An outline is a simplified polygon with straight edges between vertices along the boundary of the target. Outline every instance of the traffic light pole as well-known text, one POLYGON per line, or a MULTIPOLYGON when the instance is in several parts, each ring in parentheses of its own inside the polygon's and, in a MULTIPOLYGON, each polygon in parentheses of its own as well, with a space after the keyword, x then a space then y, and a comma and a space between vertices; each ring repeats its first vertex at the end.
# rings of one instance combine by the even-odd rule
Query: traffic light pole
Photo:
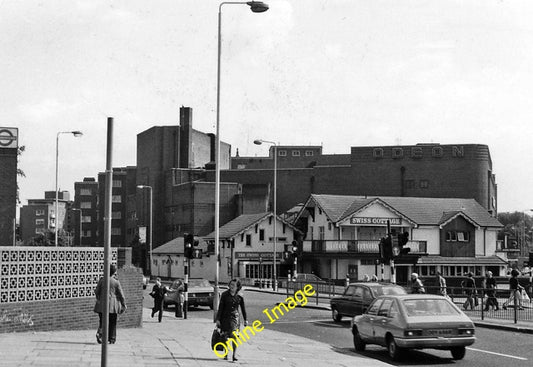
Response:
POLYGON ((184 319, 187 319, 188 305, 188 282, 189 274, 188 276, 190 261, 189 257, 188 259, 187 257, 184 263, 184 300, 183 311, 184 319))

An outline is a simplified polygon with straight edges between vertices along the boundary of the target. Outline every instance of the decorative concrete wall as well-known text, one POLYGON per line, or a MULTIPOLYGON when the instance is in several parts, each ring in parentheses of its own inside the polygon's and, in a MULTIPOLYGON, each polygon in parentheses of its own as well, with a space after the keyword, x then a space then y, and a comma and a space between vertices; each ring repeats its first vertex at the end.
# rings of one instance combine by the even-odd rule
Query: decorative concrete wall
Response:
MULTIPOLYGON (((103 274, 104 248, 62 247, 0 247, 0 333, 5 332, 37 330, 80 329, 94 328, 98 321, 98 316, 92 311, 95 303, 94 290, 99 279, 103 274)), ((118 276, 125 293, 128 306, 127 314, 122 315, 118 327, 131 327, 140 326, 142 321, 142 274, 140 269, 126 266, 119 269, 118 276)), ((118 250, 113 248, 111 262, 117 264, 118 250)))

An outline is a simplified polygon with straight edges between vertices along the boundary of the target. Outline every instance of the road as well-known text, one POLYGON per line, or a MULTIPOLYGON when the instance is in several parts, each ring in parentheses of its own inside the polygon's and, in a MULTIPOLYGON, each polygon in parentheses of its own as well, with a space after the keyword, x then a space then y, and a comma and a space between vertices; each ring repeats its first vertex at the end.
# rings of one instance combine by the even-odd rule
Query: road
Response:
MULTIPOLYGON (((533 366, 533 339, 530 334, 517 333, 499 330, 483 328, 476 328, 477 342, 467 349, 466 357, 460 361, 454 361, 449 351, 430 350, 416 351, 408 351, 400 362, 393 362, 389 359, 385 348, 374 346, 367 346, 367 350, 360 354, 366 357, 376 359, 397 366, 448 366, 453 364, 457 365, 487 367, 516 366, 533 366)), ((245 300, 248 317, 248 321, 260 320, 266 328, 311 339, 329 344, 338 353, 356 355, 353 345, 349 320, 345 319, 340 323, 335 323, 332 319, 329 311, 320 309, 296 307, 271 324, 263 310, 272 308, 278 302, 284 301, 286 296, 250 291, 246 291, 245 300)), ((190 310, 188 316, 191 321, 195 318, 213 318, 213 311, 205 307, 190 310)), ((145 296, 145 307, 152 307, 151 297, 145 296)), ((166 310, 165 317, 173 317, 173 307, 166 310)))

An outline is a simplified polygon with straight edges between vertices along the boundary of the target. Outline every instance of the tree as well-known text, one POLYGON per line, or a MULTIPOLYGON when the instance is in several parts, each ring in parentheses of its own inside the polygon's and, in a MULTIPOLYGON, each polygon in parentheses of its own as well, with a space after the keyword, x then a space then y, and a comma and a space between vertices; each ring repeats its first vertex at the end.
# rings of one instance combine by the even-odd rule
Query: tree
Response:
POLYGON ((498 235, 498 239, 503 240, 506 236, 509 238, 516 238, 517 243, 521 243, 523 234, 525 229, 525 234, 524 238, 526 246, 532 242, 531 236, 531 232, 533 225, 533 218, 524 212, 520 211, 515 211, 513 212, 507 212, 499 213, 497 218, 504 226, 498 235))
MULTIPOLYGON (((17 168, 20 157, 25 150, 25 146, 21 146, 17 148, 17 168)), ((20 194, 19 196, 20 189, 18 183, 18 179, 17 181, 17 191, 16 196, 17 204, 19 204, 21 203, 20 198, 20 194)), ((26 176, 23 170, 19 168, 18 168, 17 169, 17 176, 23 177, 25 178, 26 176)))

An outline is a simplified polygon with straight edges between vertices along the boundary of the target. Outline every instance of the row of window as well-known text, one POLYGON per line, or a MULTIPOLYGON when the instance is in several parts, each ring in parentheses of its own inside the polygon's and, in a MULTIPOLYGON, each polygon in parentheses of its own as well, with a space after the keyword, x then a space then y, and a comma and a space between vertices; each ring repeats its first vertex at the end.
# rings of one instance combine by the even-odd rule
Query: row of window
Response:
MULTIPOLYGON (((87 196, 92 196, 93 194, 93 190, 90 188, 81 188, 80 191, 80 195, 87 196)), ((122 187, 122 181, 120 180, 113 180, 113 182, 112 186, 114 187, 118 187, 118 188, 122 187)))
MULTIPOLYGON (((292 150, 291 153, 293 157, 297 157, 301 156, 301 151, 299 150, 292 150)), ((287 151, 285 150, 278 150, 278 156, 282 157, 286 157, 287 155, 287 151)), ((312 156, 314 155, 314 151, 308 150, 307 149, 304 153, 306 157, 312 156)))
MULTIPOLYGON (((440 271, 444 277, 451 276, 464 276, 470 272, 477 276, 483 275, 483 267, 478 265, 476 266, 472 265, 466 266, 457 265, 459 266, 451 266, 448 265, 444 266, 440 266, 440 271)), ((414 271, 421 276, 435 276, 438 268, 437 266, 430 266, 428 265, 424 266, 416 266, 414 271)))
MULTIPOLYGON (((415 189, 416 187, 416 181, 411 179, 409 180, 405 180, 404 182, 406 190, 407 189, 415 189)), ((429 180, 423 179, 421 180, 419 180, 418 187, 422 189, 426 189, 429 188, 429 180)))
POLYGON ((470 232, 466 231, 447 231, 445 241, 448 242, 469 242, 470 240, 470 232))

